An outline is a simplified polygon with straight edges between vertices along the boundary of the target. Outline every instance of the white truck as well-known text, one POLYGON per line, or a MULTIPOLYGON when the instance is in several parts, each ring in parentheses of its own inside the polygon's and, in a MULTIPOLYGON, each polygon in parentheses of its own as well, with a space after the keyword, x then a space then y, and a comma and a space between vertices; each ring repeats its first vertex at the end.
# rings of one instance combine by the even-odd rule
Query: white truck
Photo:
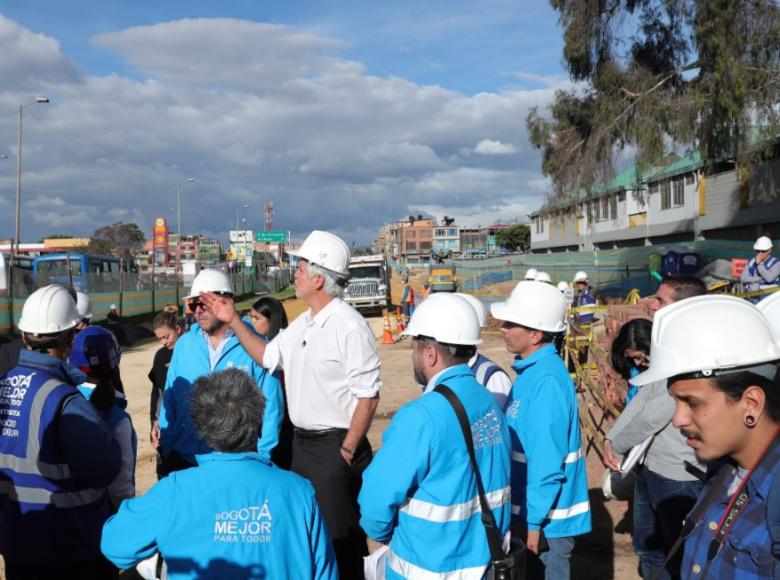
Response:
POLYGON ((385 256, 381 255, 359 256, 350 259, 349 268, 349 283, 345 293, 345 300, 359 310, 379 310, 391 307, 389 273, 385 256))

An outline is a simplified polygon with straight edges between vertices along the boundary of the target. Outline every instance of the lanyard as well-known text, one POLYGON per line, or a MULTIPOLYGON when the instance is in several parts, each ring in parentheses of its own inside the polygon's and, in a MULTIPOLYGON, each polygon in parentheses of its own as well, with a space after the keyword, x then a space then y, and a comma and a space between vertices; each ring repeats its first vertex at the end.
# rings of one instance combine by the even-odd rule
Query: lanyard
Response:
POLYGON ((750 499, 749 495, 746 488, 746 484, 773 444, 780 433, 780 427, 779 427, 761 454, 758 459, 745 476, 729 502, 713 535, 713 539, 710 543, 707 556, 708 563, 712 561, 717 556, 734 524, 744 510, 750 499))

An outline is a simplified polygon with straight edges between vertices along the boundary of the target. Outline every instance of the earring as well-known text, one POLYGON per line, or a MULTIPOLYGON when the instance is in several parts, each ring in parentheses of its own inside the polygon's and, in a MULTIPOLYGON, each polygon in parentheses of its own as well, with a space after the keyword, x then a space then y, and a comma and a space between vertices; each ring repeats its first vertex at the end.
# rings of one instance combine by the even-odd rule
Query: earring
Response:
POLYGON ((744 424, 749 427, 751 427, 755 425, 756 421, 755 417, 751 415, 746 415, 744 419, 744 424))

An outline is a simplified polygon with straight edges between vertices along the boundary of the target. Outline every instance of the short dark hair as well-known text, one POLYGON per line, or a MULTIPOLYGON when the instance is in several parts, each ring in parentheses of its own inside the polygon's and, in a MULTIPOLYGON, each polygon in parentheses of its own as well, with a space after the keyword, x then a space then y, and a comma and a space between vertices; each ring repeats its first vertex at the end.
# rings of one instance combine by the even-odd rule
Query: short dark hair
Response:
POLYGON ((610 353, 611 364, 614 370, 625 379, 630 379, 631 365, 624 355, 625 350, 629 348, 637 350, 649 355, 650 351, 652 324, 650 321, 642 318, 637 318, 629 321, 621 327, 611 346, 610 353))
POLYGON ((675 301, 679 301, 691 297, 703 295, 707 293, 707 288, 703 281, 696 276, 690 275, 666 275, 660 284, 669 286, 675 291, 675 301))
POLYGON ((264 399, 254 380, 245 371, 233 368, 203 376, 197 379, 190 398, 190 415, 197 431, 210 447, 221 452, 251 452, 257 450, 257 441, 261 430, 264 406, 264 399))
POLYGON ((430 337, 421 336, 415 337, 415 341, 420 342, 424 346, 430 345, 434 347, 439 355, 448 366, 452 366, 467 363, 476 352, 476 346, 470 345, 454 345, 441 343, 430 337))
POLYGON ((780 374, 776 363, 769 363, 776 367, 774 377, 771 379, 766 376, 754 373, 750 369, 714 376, 710 380, 713 387, 725 393, 728 398, 735 402, 741 400, 746 389, 751 386, 756 386, 764 391, 766 398, 765 410, 770 418, 774 423, 780 423, 780 374))
POLYGON ((268 338, 270 340, 274 338, 279 333, 281 329, 287 328, 288 324, 288 319, 282 303, 277 299, 269 297, 263 297, 256 301, 251 308, 269 320, 269 324, 270 328, 268 338))

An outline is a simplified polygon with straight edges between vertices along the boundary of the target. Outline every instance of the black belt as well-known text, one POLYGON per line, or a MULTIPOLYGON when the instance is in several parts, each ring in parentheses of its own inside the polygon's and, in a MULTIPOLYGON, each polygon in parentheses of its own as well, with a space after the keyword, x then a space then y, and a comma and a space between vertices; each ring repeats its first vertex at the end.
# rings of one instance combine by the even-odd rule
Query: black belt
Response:
POLYGON ((296 437, 305 440, 313 440, 331 438, 346 434, 349 430, 340 428, 336 428, 321 430, 307 430, 294 427, 294 433, 296 437))

